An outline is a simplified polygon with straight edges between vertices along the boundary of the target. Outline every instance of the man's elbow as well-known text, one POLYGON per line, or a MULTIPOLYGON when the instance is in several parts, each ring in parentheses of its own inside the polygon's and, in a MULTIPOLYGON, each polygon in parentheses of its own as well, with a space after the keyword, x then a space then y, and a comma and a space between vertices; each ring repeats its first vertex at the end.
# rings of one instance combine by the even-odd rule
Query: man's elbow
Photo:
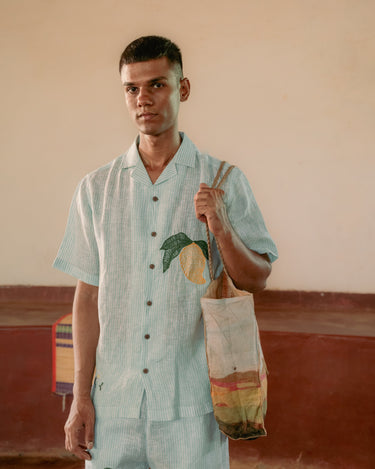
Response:
POLYGON ((259 282, 252 284, 248 290, 251 293, 257 293, 263 291, 266 287, 266 281, 262 282, 259 282))
POLYGON ((266 278, 261 278, 263 279, 256 278, 258 279, 254 280, 247 285, 246 290, 250 293, 257 293, 265 289, 266 288, 267 280, 266 278))
POLYGON ((261 271, 260 271, 256 277, 252 279, 252 280, 246 289, 251 293, 256 293, 261 291, 265 289, 267 285, 267 280, 270 275, 272 270, 272 266, 271 262, 267 261, 266 261, 262 267, 261 271))

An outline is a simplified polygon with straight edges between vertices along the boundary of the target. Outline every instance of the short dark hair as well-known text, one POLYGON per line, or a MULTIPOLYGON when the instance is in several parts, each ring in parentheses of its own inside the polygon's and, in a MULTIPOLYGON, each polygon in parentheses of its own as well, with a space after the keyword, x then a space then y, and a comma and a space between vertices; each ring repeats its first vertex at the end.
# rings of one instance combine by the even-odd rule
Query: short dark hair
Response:
POLYGON ((164 57, 166 57, 171 64, 177 64, 180 68, 181 72, 181 76, 183 76, 183 68, 181 52, 178 46, 170 40, 164 37, 158 36, 144 36, 135 40, 128 45, 123 52, 120 58, 119 65, 119 71, 121 72, 122 67, 127 64, 157 59, 164 57))

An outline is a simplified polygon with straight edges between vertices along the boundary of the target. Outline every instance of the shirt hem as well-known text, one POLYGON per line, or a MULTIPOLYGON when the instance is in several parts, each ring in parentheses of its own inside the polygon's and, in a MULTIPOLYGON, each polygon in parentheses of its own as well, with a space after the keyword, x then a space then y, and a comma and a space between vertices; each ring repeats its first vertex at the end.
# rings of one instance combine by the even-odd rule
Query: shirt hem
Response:
POLYGON ((99 276, 91 274, 85 272, 61 258, 56 258, 53 264, 53 267, 82 281, 91 285, 99 286, 99 276))

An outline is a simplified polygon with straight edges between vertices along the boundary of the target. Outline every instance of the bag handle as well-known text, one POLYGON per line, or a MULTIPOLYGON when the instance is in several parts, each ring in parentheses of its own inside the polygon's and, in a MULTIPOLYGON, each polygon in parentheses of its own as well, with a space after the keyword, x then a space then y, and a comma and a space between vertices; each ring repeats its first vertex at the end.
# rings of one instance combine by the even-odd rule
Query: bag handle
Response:
MULTIPOLYGON (((230 165, 220 180, 220 176, 223 168, 226 163, 225 161, 222 161, 220 165, 212 185, 211 187, 216 189, 220 189, 220 188, 227 178, 232 170, 234 169, 235 165, 230 165)), ((212 252, 208 223, 206 220, 206 229, 208 249, 209 265, 210 278, 212 282, 214 279, 213 269, 212 252)), ((217 244, 218 249, 223 265, 223 269, 229 278, 229 276, 225 266, 222 253, 219 245, 217 244)))

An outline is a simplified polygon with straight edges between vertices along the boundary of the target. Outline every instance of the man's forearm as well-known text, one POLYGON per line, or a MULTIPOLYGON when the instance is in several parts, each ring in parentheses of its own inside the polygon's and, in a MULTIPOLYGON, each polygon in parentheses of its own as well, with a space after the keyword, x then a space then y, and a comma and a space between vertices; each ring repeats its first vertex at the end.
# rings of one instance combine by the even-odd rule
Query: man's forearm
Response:
POLYGON ((249 249, 244 244, 228 221, 223 227, 215 236, 216 242, 220 249, 227 272, 232 279, 237 288, 251 292, 255 292, 263 290, 266 285, 266 281, 271 272, 271 264, 267 255, 261 255, 256 252, 249 249))
POLYGON ((74 394, 75 398, 85 398, 90 396, 93 375, 95 368, 95 358, 99 335, 98 302, 98 288, 78 280, 73 306, 73 334, 74 356, 74 394))

